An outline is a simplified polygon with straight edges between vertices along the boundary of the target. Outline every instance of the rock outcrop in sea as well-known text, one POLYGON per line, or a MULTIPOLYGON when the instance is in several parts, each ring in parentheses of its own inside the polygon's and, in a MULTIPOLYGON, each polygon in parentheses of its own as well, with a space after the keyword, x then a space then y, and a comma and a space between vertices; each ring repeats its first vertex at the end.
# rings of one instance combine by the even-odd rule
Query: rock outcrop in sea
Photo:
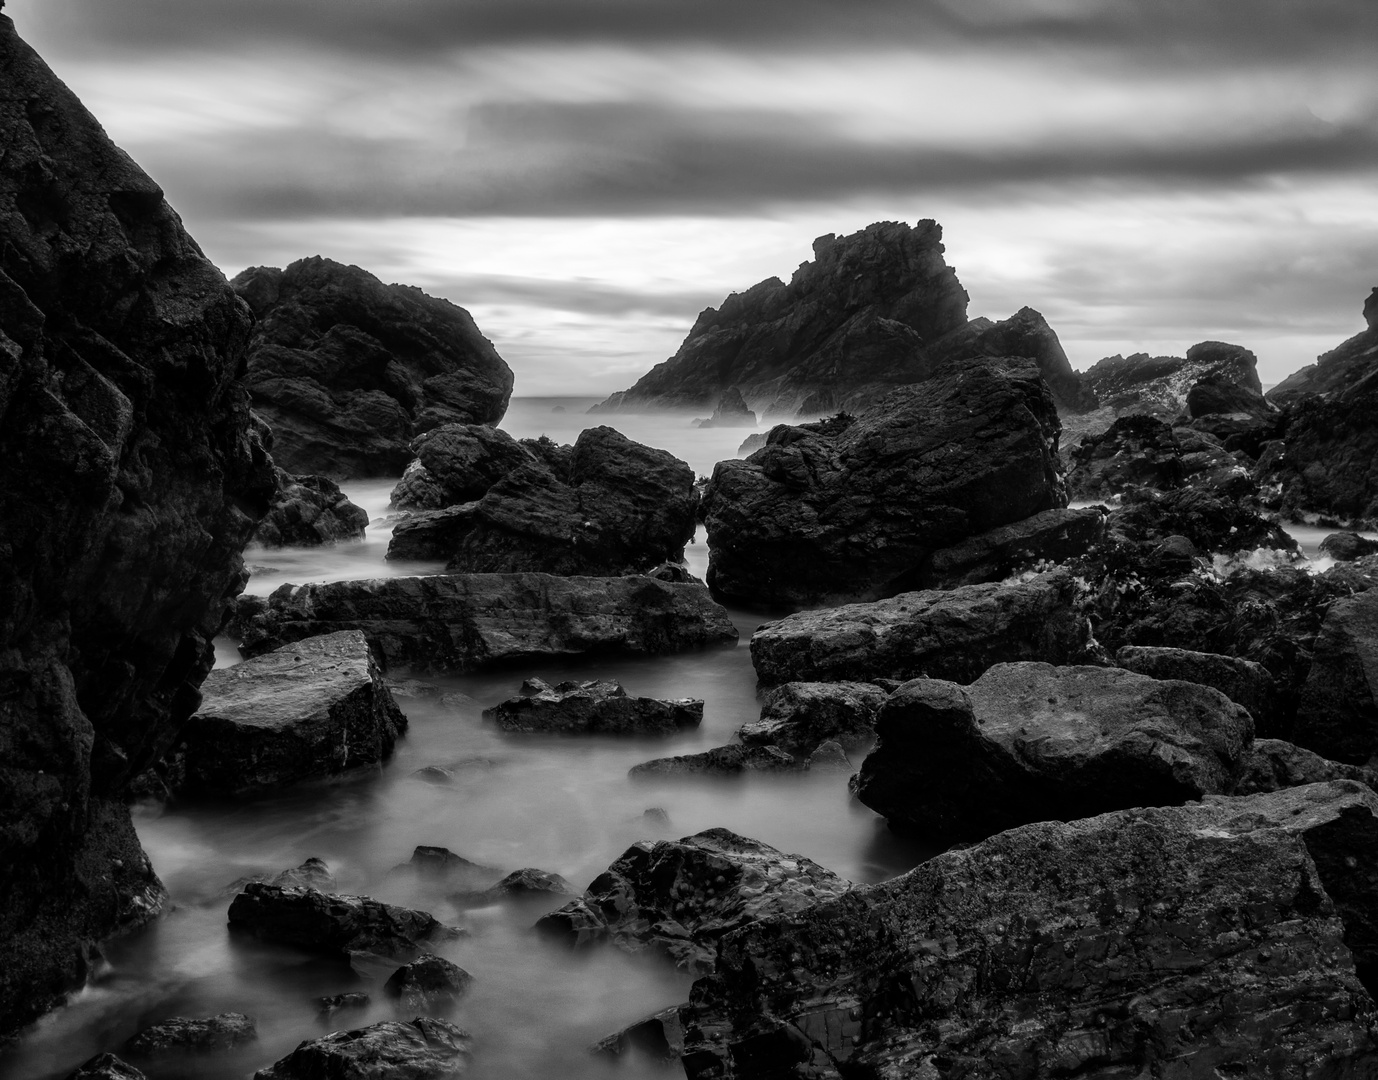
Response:
MULTIPOLYGON (((1126 356, 1116 355, 1100 360, 1082 375, 1083 382, 1096 396, 1102 406, 1112 408, 1116 415, 1151 415, 1170 421, 1189 411, 1188 400, 1197 386, 1203 382, 1218 393, 1226 386, 1248 392, 1246 400, 1265 410, 1269 407, 1262 400, 1262 385, 1257 372, 1257 359, 1253 352, 1241 346, 1217 341, 1205 341, 1189 347, 1185 357, 1167 356, 1152 357, 1142 353, 1126 356)), ((1211 408, 1209 396, 1202 398, 1202 391, 1197 390, 1198 410, 1219 411, 1211 408)))
POLYGON ((199 685, 213 664, 212 638, 244 580, 240 552, 275 491, 270 464, 250 422, 248 397, 239 383, 252 326, 250 312, 184 229, 157 184, 140 170, 16 32, 9 17, 0 16, 5 152, 0 157, 0 460, 0 771, 0 1038, 36 1017, 86 980, 102 938, 145 922, 161 908, 165 894, 135 835, 123 797, 130 779, 160 755, 198 705, 199 685))

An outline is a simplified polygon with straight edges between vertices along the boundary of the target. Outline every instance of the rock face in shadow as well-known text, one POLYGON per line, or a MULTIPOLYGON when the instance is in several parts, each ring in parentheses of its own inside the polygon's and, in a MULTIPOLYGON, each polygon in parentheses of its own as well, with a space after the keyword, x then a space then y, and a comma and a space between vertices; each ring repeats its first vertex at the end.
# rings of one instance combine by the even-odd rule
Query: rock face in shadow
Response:
POLYGON ((506 432, 488 425, 451 423, 437 427, 418 436, 410 445, 410 451, 415 457, 392 492, 390 506, 400 509, 434 510, 476 500, 498 481, 520 466, 538 460, 534 454, 506 432))
POLYGON ((703 699, 658 699, 628 695, 619 682, 613 680, 564 681, 552 687, 537 677, 524 681, 520 694, 483 711, 484 719, 493 719, 502 730, 512 732, 581 733, 637 735, 673 735, 702 723, 703 699))
POLYGON ((496 423, 504 414, 513 387, 513 375, 465 310, 406 285, 386 285, 364 270, 317 256, 298 260, 284 269, 252 266, 236 276, 231 284, 258 316, 251 343, 247 381, 257 411, 273 428, 275 461, 290 472, 319 474, 337 479, 365 476, 399 475, 411 457, 408 446, 415 435, 445 423, 496 423))
POLYGON ((257 1037, 256 1021, 252 1018, 236 1011, 203 1018, 173 1017, 143 1029, 125 1043, 124 1050, 132 1056, 146 1058, 191 1051, 203 1053, 229 1049, 254 1041, 257 1037))
POLYGON ((921 562, 931 553, 973 536, 1066 504, 1066 491, 1056 450, 1060 425, 1049 390, 1031 362, 988 359, 956 368, 916 386, 898 390, 850 423, 841 418, 818 424, 774 428, 764 447, 745 460, 719 461, 702 497, 710 554, 707 582, 716 594, 748 602, 801 605, 881 598, 914 586, 921 562))
POLYGON ((315 1039, 304 1041, 290 1054, 255 1074, 254 1080, 428 1080, 459 1077, 466 1073, 473 1045, 469 1034, 446 1020, 422 1016, 407 1022, 384 1021, 362 1028, 335 1031, 315 1039))
POLYGON ((294 476, 279 468, 274 469, 277 491, 268 511, 251 538, 251 543, 270 548, 316 546, 347 540, 363 540, 369 519, 366 511, 351 502, 334 482, 323 477, 310 475, 294 476))
POLYGON ((1262 393, 1262 385, 1257 374, 1257 359, 1249 349, 1223 342, 1205 341, 1190 347, 1184 357, 1161 356, 1153 357, 1141 353, 1125 357, 1118 355, 1100 360, 1083 374, 1083 381, 1095 394, 1101 405, 1113 408, 1117 415, 1151 415, 1170 421, 1188 411, 1188 397, 1193 387, 1206 379, 1217 385, 1225 383, 1240 386, 1256 395, 1262 393))
POLYGON ((973 537, 928 555, 919 571, 917 584, 923 588, 951 588, 994 581, 1083 555, 1102 538, 1105 527, 1105 515, 1098 507, 1077 509, 1051 509, 973 537))
POLYGON ((796 757, 805 757, 826 741, 834 740, 845 749, 854 749, 872 742, 876 715, 887 698, 886 691, 871 683, 842 682, 789 682, 769 692, 758 720, 748 722, 738 729, 737 735, 747 746, 774 746, 796 757))
POLYGON ((1357 979, 1352 955, 1364 957, 1372 900, 1356 894, 1357 874, 1343 862, 1346 851, 1370 868, 1378 800, 1360 786, 1340 783, 1169 809, 1134 809, 1069 823, 1044 822, 1002 833, 976 846, 939 855, 900 877, 784 916, 754 923, 722 940, 714 973, 697 981, 680 1015, 685 1031, 682 1067, 690 1079, 991 1076, 1020 1080, 1057 1076, 1361 1076, 1378 1052, 1376 1007, 1357 979))
POLYGON ((1069 820, 1136 806, 1176 805, 1211 794, 1230 794, 1239 776, 1242 757, 1254 734, 1249 712, 1212 688, 1175 680, 1161 681, 1121 669, 1021 663, 996 665, 967 687, 935 679, 917 679, 898 688, 881 709, 876 723, 878 742, 861 767, 856 791, 860 800, 886 817, 893 829, 953 840, 978 839, 1007 828, 1047 819, 1069 820))
POLYGON ((1378 522, 1378 363, 1373 363, 1364 378, 1324 399, 1311 396, 1292 405, 1287 415, 1282 457, 1269 478, 1282 485, 1281 512, 1294 520, 1315 512, 1366 529, 1378 522))
POLYGON ((1072 452, 1067 477, 1069 496, 1073 499, 1090 500, 1111 498, 1134 486, 1145 486, 1165 490, 1179 488, 1183 483, 1186 475, 1182 460, 1182 449, 1174 431, 1168 424, 1153 416, 1134 414, 1117 419, 1104 433, 1087 435, 1072 452))
POLYGON ((1372 372, 1378 363, 1378 287, 1375 287, 1365 301, 1362 312, 1366 325, 1364 330, 1318 358, 1317 363, 1304 367, 1273 387, 1266 395, 1269 401, 1281 406, 1291 404, 1310 394, 1332 397, 1352 387, 1372 372))
POLYGON ((470 671, 532 658, 600 654, 656 655, 735 642, 739 636, 726 611, 712 600, 706 588, 696 583, 669 583, 645 576, 610 578, 564 577, 541 574, 472 574, 360 580, 301 586, 283 585, 268 598, 242 597, 235 617, 246 655, 256 655, 303 638, 345 630, 361 630, 386 667, 407 666, 422 670, 470 671))
POLYGON ((1262 665, 1242 658, 1169 647, 1125 646, 1116 651, 1115 661, 1118 666, 1153 678, 1183 680, 1216 689, 1247 709, 1258 725, 1266 730, 1277 728, 1279 721, 1276 681, 1262 665))
POLYGON ((0 169, 0 525, 0 940, 0 1037, 34 1019, 87 977, 96 940, 146 921, 164 896, 133 831, 122 797, 128 781, 161 754, 196 707, 226 604, 242 586, 241 551, 274 491, 269 462, 251 427, 247 396, 238 383, 252 322, 248 311, 186 232, 158 186, 109 140, 97 122, 0 15, 0 102, 6 141, 0 169))
POLYGON ((1359 765, 1378 765, 1378 591, 1370 590, 1356 596, 1335 601, 1326 612, 1314 645, 1314 660, 1301 691, 1294 742, 1334 760, 1359 765))

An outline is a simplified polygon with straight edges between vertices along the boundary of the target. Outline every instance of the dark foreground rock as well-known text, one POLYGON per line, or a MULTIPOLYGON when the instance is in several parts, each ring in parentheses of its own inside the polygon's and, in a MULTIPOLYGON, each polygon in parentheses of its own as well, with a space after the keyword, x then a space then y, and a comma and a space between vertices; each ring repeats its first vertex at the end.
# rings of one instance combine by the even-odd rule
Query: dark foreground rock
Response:
POLYGON ((1109 499, 1134 486, 1146 486, 1165 490, 1180 487, 1185 478, 1181 446, 1173 429, 1166 422, 1151 416, 1135 414, 1117 419, 1104 433, 1086 435, 1071 453, 1071 463, 1067 478, 1070 498, 1084 500, 1109 499))
POLYGON ((255 1080, 437 1080, 461 1076, 467 1071, 473 1044, 467 1032, 444 1020, 420 1016, 410 1022, 386 1021, 363 1028, 336 1032, 302 1043, 290 1054, 255 1074, 255 1080))
POLYGON ((970 538, 952 547, 939 550, 927 557, 918 574, 917 583, 921 588, 948 588, 996 581, 1036 568, 1042 568, 1082 555, 1102 538, 1105 527, 1105 514, 1099 507, 1077 509, 1062 508, 1043 511, 1030 517, 970 538))
POLYGON ((230 667, 217 669, 205 680, 202 705, 183 731, 182 741, 166 763, 168 786, 182 796, 240 794, 337 774, 354 767, 378 763, 388 758, 408 722, 389 692, 362 632, 353 630, 304 639, 230 667))
POLYGON ((66 1080, 148 1080, 143 1072, 112 1054, 104 1053, 90 1059, 69 1076, 66 1080))
POLYGON ((629 696, 617 681, 567 681, 551 686, 536 677, 523 683, 521 694, 483 711, 484 718, 494 720, 502 730, 514 732, 583 733, 634 735, 672 735, 702 723, 703 699, 679 699, 669 700, 629 696))
POLYGON ((918 679, 899 688, 883 705, 877 721, 878 743, 862 764, 857 786, 858 799, 886 817, 893 829, 954 840, 968 840, 1041 819, 1069 820, 1136 806, 1172 805, 1234 790, 1246 748, 1253 738, 1253 721, 1247 711, 1211 688, 1174 680, 1161 681, 1121 669, 1024 663, 995 665, 967 688, 937 679, 918 679))
POLYGON ((296 946, 305 950, 348 958, 373 956, 410 961, 429 951, 427 944, 454 935, 454 931, 440 923, 429 913, 386 904, 365 896, 324 893, 305 887, 283 887, 251 882, 231 903, 227 918, 232 929, 266 940, 296 946))
POLYGON ((576 947, 607 941, 631 953, 651 949, 669 954, 677 966, 698 973, 712 969, 717 943, 725 934, 752 921, 772 915, 803 910, 821 900, 846 893, 851 884, 802 856, 784 854, 769 846, 718 827, 675 841, 635 844, 589 885, 582 897, 542 917, 536 927, 576 947))
POLYGON ((449 1007, 463 997, 473 982, 473 976, 463 969, 442 957, 425 956, 396 970, 386 981, 383 988, 384 995, 398 1002, 405 1008, 427 1011, 449 1007))
POLYGON ((722 940, 715 973, 698 981, 681 1016, 685 1026, 684 1070, 689 1078, 920 1077, 997 1075, 1015 1080, 1059 1076, 1364 1076, 1378 1052, 1378 1015, 1356 975, 1351 950, 1363 956, 1366 909, 1352 904, 1355 873, 1339 855, 1347 849, 1362 865, 1372 847, 1378 798, 1356 785, 1334 784, 1171 809, 1134 809, 1069 823, 1041 822, 933 858, 901 877, 779 918, 756 922, 722 940))
POLYGON ((1067 504, 1057 449, 1060 425, 1049 389, 1030 361, 985 359, 951 366, 939 377, 896 391, 852 421, 774 428, 765 446, 745 460, 719 461, 702 496, 710 553, 707 583, 717 594, 756 603, 813 604, 880 598, 915 586, 920 565, 930 554, 968 538, 1067 504))
POLYGON ((793 755, 775 746, 729 744, 698 753, 659 758, 635 765, 628 771, 631 778, 645 778, 707 774, 725 776, 749 772, 766 772, 794 769, 799 765, 793 755))
POLYGON ((231 282, 257 318, 250 347, 247 382, 256 409, 273 428, 275 461, 290 472, 318 474, 335 478, 399 475, 412 457, 407 446, 416 435, 446 422, 496 423, 504 413, 513 387, 513 374, 464 309, 405 285, 385 285, 366 270, 313 256, 280 268, 250 267, 231 282))
POLYGON ((251 538, 252 543, 270 548, 316 546, 347 540, 362 540, 369 520, 366 511, 351 502, 334 482, 320 476, 305 475, 295 476, 279 468, 274 470, 277 492, 268 511, 251 538))
POLYGON ((192 1051, 209 1052, 234 1048, 257 1039, 256 1021, 241 1013, 229 1012, 205 1018, 172 1017, 142 1030, 126 1042, 124 1048, 133 1057, 151 1057, 192 1051))
POLYGON ((807 756, 823 742, 833 740, 848 748, 856 748, 867 744, 873 739, 876 714, 886 699, 887 692, 873 683, 843 682, 789 682, 769 692, 758 720, 745 723, 736 734, 748 746, 774 746, 796 756, 807 756))
POLYGON ((1236 657, 1161 646, 1126 646, 1116 651, 1115 661, 1118 666, 1157 679, 1183 680, 1214 688, 1248 710, 1258 725, 1265 730, 1274 730, 1282 723, 1278 707, 1276 681, 1262 664, 1236 657))
POLYGON ((910 592, 887 600, 798 613, 761 628, 751 637, 751 656, 759 679, 766 684, 800 681, 907 679, 925 676, 969 683, 994 663, 1036 659, 1055 664, 1076 663, 1085 658, 1089 635, 1084 618, 1076 612, 1076 585, 1070 572, 1059 570, 1013 585, 984 584, 943 591, 910 592))
POLYGON ((1335 780, 1349 780, 1364 784, 1378 792, 1378 770, 1333 761, 1284 740, 1272 739, 1256 739, 1247 749, 1242 759, 1240 774, 1233 793, 1239 795, 1251 795, 1335 780))
POLYGON ((108 138, 97 122, 0 15, 4 148, 0 161, 0 560, 0 996, 0 1040, 81 986, 91 969, 96 941, 141 924, 160 909, 164 895, 132 828, 124 800, 127 783, 163 753, 196 706, 226 602, 243 586, 241 552, 273 492, 270 463, 251 426, 247 397, 239 383, 252 320, 218 270, 206 259, 154 182, 108 138))
POLYGON ((1294 741, 1335 760, 1355 764, 1378 764, 1378 591, 1370 590, 1356 596, 1335 601, 1326 613, 1314 646, 1314 660, 1301 692, 1294 741))
POLYGON ((350 629, 360 629, 388 666, 464 671, 540 657, 598 654, 656 655, 735 642, 738 634, 727 614, 698 583, 668 583, 647 577, 587 578, 534 574, 475 574, 363 580, 278 588, 268 599, 242 597, 237 616, 245 653, 252 656, 307 637, 350 629))

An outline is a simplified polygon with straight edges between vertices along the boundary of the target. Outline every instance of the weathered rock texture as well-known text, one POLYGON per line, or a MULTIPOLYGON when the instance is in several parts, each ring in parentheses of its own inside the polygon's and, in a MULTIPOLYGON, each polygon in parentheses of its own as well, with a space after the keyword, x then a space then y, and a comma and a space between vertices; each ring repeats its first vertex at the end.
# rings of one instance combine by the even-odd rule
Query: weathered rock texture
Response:
POLYGON ((494 720, 502 730, 514 732, 583 733, 639 735, 672 735, 702 723, 703 699, 658 699, 628 695, 617 681, 564 681, 552 687, 536 677, 523 683, 522 693, 482 712, 485 718, 494 720))
POLYGON ((226 601, 242 588, 241 551, 274 489, 268 459, 252 435, 247 398, 238 383, 251 324, 249 313, 185 231, 157 185, 109 140, 93 117, 0 16, 0 108, 5 150, 0 159, 0 583, 0 1037, 37 1016, 85 978, 96 940, 146 920, 162 904, 162 890, 138 844, 121 798, 128 780, 160 755, 197 704, 226 601))
POLYGON ((1253 737, 1253 721, 1247 711, 1212 688, 1175 680, 1161 681, 1121 669, 1024 663, 996 665, 966 688, 941 680, 919 679, 899 687, 882 708, 877 721, 878 744, 863 762, 856 791, 861 801, 886 817, 893 829, 949 839, 974 839, 1036 820, 1066 820, 1138 806, 1176 805, 1205 795, 1231 793, 1239 776, 1242 756, 1253 737))
POLYGON ((1333 760, 1362 765, 1378 765, 1378 591, 1370 590, 1356 596, 1335 601, 1326 613, 1314 646, 1314 659, 1301 692, 1294 741, 1333 760))
POLYGON ((917 583, 921 588, 948 588, 994 581, 1081 555, 1101 539, 1105 528, 1105 515, 1099 508, 1052 509, 978 535, 933 553, 925 559, 919 571, 917 583))
POLYGON ((1070 498, 1087 500, 1111 498, 1134 486, 1144 486, 1166 490, 1181 487, 1185 478, 1181 447, 1172 428, 1161 420, 1149 415, 1133 414, 1118 419, 1103 433, 1086 435, 1071 453, 1071 465, 1066 474, 1070 498))
POLYGON ((714 602, 701 584, 666 583, 649 577, 586 578, 531 574, 478 574, 379 579, 281 587, 268 598, 241 598, 237 618, 246 654, 253 656, 303 638, 348 629, 360 629, 387 666, 408 666, 419 669, 466 671, 539 657, 603 654, 655 655, 736 642, 738 633, 724 609, 714 602))
POLYGON ((731 931, 762 917, 805 909, 821 900, 845 894, 851 884, 803 856, 785 854, 764 844, 717 827, 677 841, 635 844, 589 885, 582 897, 542 917, 536 927, 577 947, 607 941, 631 953, 651 949, 668 954, 677 966, 699 974, 712 969, 718 940, 731 931))
POLYGON ((104 1053, 90 1059, 69 1076, 66 1080, 147 1080, 146 1074, 112 1054, 104 1053))
POLYGON ((1242 658, 1160 646, 1124 646, 1116 652, 1115 661, 1120 667, 1157 679, 1183 680, 1214 688, 1247 709, 1259 726, 1275 729, 1279 722, 1276 681, 1262 665, 1242 658))
POLYGON ((995 1076, 1016 1080, 1061 1076, 1360 1076, 1370 1069, 1378 1048, 1375 1006, 1357 979, 1350 949, 1364 953, 1365 909, 1351 905, 1355 875, 1339 853, 1371 849, 1376 798, 1355 785, 1336 784, 1181 808, 1129 810, 1069 823, 1036 823, 927 861, 901 877, 782 917, 754 923, 722 940, 715 973, 698 981, 680 1015, 685 1027, 684 1070, 691 1079, 995 1076))
POLYGON ((257 1036, 256 1022, 252 1018, 236 1011, 203 1018, 171 1017, 140 1031, 126 1042, 124 1048, 131 1056, 148 1057, 191 1051, 208 1052, 233 1048, 255 1040, 257 1036))
POLYGON ((277 490, 269 509, 251 538, 252 543, 271 548, 294 546, 317 546, 345 540, 362 540, 369 521, 367 512, 351 502, 334 482, 323 477, 308 475, 294 476, 277 467, 275 473, 277 490))
POLYGON ((213 671, 204 684, 202 706, 183 730, 181 741, 168 760, 169 788, 182 795, 227 795, 273 788, 384 761, 407 726, 407 720, 391 696, 361 631, 351 630, 304 639, 241 663, 213 671))
POLYGON ((1378 770, 1333 761, 1284 740, 1272 739, 1256 739, 1248 748, 1242 760, 1241 772, 1233 793, 1237 795, 1249 795, 1335 780, 1353 780, 1378 791, 1378 770))
POLYGON ((1070 572, 1059 570, 1012 585, 987 584, 908 593, 885 600, 798 613, 762 627, 752 637, 750 645, 753 664, 761 682, 909 679, 924 675, 968 684, 994 663, 1036 659, 1057 665, 1082 661, 1089 641, 1086 620, 1076 612, 1076 583, 1070 572))
POLYGON ((385 1021, 362 1028, 338 1031, 301 1043, 293 1052, 272 1065, 255 1073, 254 1080, 435 1080, 463 1076, 471 1056, 472 1040, 468 1034, 448 1021, 429 1017, 418 1017, 409 1022, 385 1021))
POLYGON ((392 492, 391 506, 401 509, 437 509, 478 499, 496 482, 520 466, 536 460, 536 456, 506 432, 487 425, 450 423, 437 427, 418 436, 408 447, 415 457, 392 492))
POLYGON ((468 972, 442 957, 432 955, 423 957, 398 969, 388 978, 383 987, 384 995, 398 1001, 406 1008, 427 1011, 446 1008, 456 1002, 467 992, 474 979, 468 972))
POLYGON ((1287 415, 1282 456, 1271 477, 1282 485, 1282 513, 1293 518, 1313 513, 1368 528, 1378 522, 1378 364, 1372 364, 1364 378, 1324 399, 1311 396, 1292 405, 1287 415))
POLYGON ((1261 395, 1262 387, 1256 369, 1257 359, 1249 349, 1223 342, 1207 341, 1191 346, 1184 358, 1167 356, 1151 357, 1141 353, 1125 357, 1118 355, 1103 359, 1082 374, 1083 381, 1095 394, 1101 404, 1113 408, 1118 415, 1147 414, 1170 420, 1188 411, 1188 395, 1201 380, 1210 380, 1216 385, 1227 382, 1261 395))
POLYGON ((386 285, 363 269, 312 256, 282 268, 252 267, 235 276, 232 285, 258 316, 250 348, 248 382, 256 410, 273 428, 275 461, 290 472, 319 474, 338 479, 361 476, 399 475, 410 459, 408 445, 415 435, 447 422, 494 423, 503 417, 513 385, 513 374, 464 309, 405 285, 386 285))
POLYGON ((707 583, 718 594, 752 602, 806 604, 875 599, 915 586, 923 559, 972 536, 1067 504, 1057 447, 1060 424, 1047 385, 1028 361, 986 360, 954 368, 920 385, 898 390, 851 423, 775 427, 764 447, 747 459, 718 462, 703 497, 710 555, 707 583))
POLYGON ((876 714, 887 698, 886 691, 871 683, 841 682, 789 682, 769 692, 758 720, 748 722, 738 729, 737 735, 746 745, 775 746, 795 756, 807 756, 823 742, 833 740, 850 749, 868 744, 873 739, 876 714))

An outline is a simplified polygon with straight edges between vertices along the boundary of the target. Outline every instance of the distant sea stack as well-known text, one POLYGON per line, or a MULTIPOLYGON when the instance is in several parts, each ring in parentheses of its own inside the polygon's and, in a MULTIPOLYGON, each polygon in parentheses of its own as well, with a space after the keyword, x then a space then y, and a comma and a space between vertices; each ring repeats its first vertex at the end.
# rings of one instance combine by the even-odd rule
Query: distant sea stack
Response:
POLYGON ((289 472, 319 474, 335 480, 369 476, 399 476, 412 456, 407 445, 417 435, 448 422, 496 424, 505 413, 514 383, 513 373, 463 308, 407 285, 386 285, 367 271, 317 256, 296 261, 284 269, 253 266, 236 276, 231 284, 259 318, 251 339, 247 381, 256 411, 272 426, 274 461, 289 472))
POLYGON ((251 426, 248 398, 240 383, 252 322, 250 312, 186 232, 158 186, 112 143, 95 120, 0 15, 0 69, 3 73, 5 152, 0 158, 0 562, 0 1039, 33 1020, 86 980, 101 939, 150 919, 166 896, 136 837, 123 796, 129 780, 161 755, 196 708, 226 604, 243 586, 241 550, 275 490, 270 463, 251 426))
POLYGON ((901 222, 881 222, 842 238, 830 234, 813 241, 814 261, 801 264, 788 285, 772 277, 702 313, 675 356, 653 368, 632 387, 612 395, 591 412, 633 411, 666 408, 713 409, 728 391, 738 390, 746 406, 764 419, 816 416, 863 408, 896 387, 925 381, 947 362, 987 355, 1022 355, 1036 360, 1060 407, 1077 413, 1096 408, 1095 398, 1079 382, 1052 330, 1038 313, 1027 307, 1005 323, 967 319, 968 295, 945 260, 941 226, 926 218, 913 227, 901 222))

